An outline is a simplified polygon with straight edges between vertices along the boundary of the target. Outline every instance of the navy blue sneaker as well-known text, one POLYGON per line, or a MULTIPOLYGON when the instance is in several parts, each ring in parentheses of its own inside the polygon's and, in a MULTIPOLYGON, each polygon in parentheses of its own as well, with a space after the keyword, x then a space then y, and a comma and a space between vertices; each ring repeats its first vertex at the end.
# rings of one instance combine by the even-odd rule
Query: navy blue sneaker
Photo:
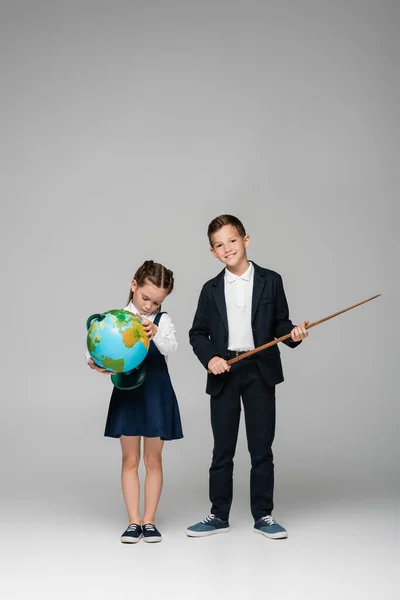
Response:
POLYGON ((279 525, 271 515, 267 515, 262 517, 255 522, 254 527, 254 532, 261 534, 269 538, 276 539, 288 538, 288 534, 286 530, 280 525, 279 525))
POLYGON ((185 532, 187 536, 192 537, 200 537, 207 536, 219 533, 228 533, 230 528, 228 520, 223 520, 219 518, 212 514, 210 514, 203 520, 187 528, 185 532))
POLYGON ((161 534, 153 524, 149 523, 143 525, 143 538, 144 542, 148 542, 152 543, 157 542, 161 542, 162 540, 162 536, 161 534))
POLYGON ((142 526, 138 525, 139 524, 131 523, 121 537, 121 542, 124 543, 138 543, 143 536, 142 526))

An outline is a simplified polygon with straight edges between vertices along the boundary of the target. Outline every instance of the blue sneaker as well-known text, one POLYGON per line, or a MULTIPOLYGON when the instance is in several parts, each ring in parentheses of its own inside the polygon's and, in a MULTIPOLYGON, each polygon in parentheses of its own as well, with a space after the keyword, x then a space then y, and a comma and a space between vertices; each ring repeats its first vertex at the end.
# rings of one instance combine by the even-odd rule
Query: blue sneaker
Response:
POLYGON ((207 536, 219 533, 228 533, 230 528, 228 520, 222 520, 214 515, 210 514, 203 520, 187 528, 185 532, 187 536, 192 537, 200 537, 207 536))
POLYGON ((149 523, 143 525, 143 538, 144 542, 154 543, 155 542, 161 542, 162 540, 162 536, 161 534, 153 524, 149 523))
POLYGON ((261 534, 269 538, 278 539, 287 538, 288 534, 286 530, 280 525, 279 525, 271 515, 267 515, 260 518, 255 522, 254 527, 254 532, 261 534))
POLYGON ((142 526, 138 525, 139 524, 131 523, 121 537, 121 542, 124 543, 138 543, 143 536, 142 526))

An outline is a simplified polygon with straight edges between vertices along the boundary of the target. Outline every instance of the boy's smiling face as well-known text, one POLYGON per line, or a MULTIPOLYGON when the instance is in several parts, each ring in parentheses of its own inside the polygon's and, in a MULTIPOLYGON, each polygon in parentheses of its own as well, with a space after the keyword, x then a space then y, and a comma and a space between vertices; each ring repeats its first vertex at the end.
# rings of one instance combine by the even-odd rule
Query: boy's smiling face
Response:
POLYGON ((212 248, 210 248, 212 255, 226 265, 229 270, 234 271, 243 269, 246 270, 248 265, 246 250, 250 242, 250 238, 247 234, 245 237, 240 236, 236 228, 231 225, 225 225, 216 232, 211 235, 212 248))

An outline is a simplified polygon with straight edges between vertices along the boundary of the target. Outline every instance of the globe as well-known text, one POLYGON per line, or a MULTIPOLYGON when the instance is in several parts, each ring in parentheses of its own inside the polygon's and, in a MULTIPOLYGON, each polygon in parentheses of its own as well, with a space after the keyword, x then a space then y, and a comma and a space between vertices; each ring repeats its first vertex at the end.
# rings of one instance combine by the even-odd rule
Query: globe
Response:
POLYGON ((111 372, 122 373, 127 373, 138 367, 146 357, 149 347, 149 341, 143 328, 140 318, 127 310, 118 309, 108 311, 102 314, 92 315, 87 321, 87 347, 91 357, 97 365, 111 372))

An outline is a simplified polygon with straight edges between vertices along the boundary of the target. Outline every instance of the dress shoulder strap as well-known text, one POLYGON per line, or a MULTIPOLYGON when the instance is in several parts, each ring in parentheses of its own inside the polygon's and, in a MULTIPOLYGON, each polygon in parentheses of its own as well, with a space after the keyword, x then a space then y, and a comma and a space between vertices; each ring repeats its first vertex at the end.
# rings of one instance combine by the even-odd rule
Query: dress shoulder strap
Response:
POLYGON ((163 312, 159 312, 154 319, 154 321, 153 321, 156 326, 158 326, 162 315, 165 313, 163 312))

